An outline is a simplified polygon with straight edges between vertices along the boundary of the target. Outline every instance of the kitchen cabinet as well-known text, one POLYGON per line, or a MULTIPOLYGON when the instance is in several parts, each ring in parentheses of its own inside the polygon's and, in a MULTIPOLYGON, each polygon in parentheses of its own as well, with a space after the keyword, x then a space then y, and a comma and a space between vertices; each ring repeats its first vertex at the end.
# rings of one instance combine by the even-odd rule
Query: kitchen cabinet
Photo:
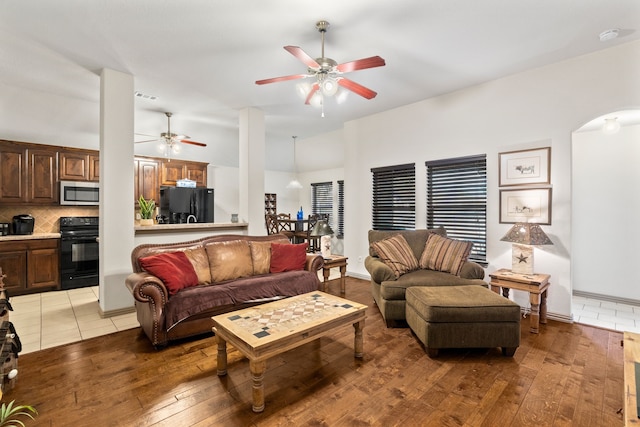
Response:
POLYGON ((58 175, 58 152, 54 147, 35 144, 18 143, 10 141, 0 140, 0 203, 9 205, 28 204, 54 205, 59 202, 58 175))
POLYGON ((59 180, 84 181, 99 181, 99 156, 98 152, 86 150, 75 150, 71 151, 61 151, 59 155, 59 180))
POLYGON ((207 187, 207 163, 175 160, 169 161, 162 161, 161 174, 161 185, 176 186, 177 181, 184 179, 189 179, 195 181, 197 187, 207 187))
POLYGON ((60 246, 60 239, 26 239, 0 242, 0 266, 7 277, 4 279, 5 287, 12 296, 48 290, 54 290, 59 288, 60 276, 59 268, 60 246))
POLYGON ((160 172, 160 162, 152 158, 146 158, 138 157, 134 159, 134 178, 135 182, 134 189, 134 194, 136 205, 137 207, 137 202, 141 196, 147 200, 152 199, 159 205, 159 192, 160 186, 159 182, 160 172))

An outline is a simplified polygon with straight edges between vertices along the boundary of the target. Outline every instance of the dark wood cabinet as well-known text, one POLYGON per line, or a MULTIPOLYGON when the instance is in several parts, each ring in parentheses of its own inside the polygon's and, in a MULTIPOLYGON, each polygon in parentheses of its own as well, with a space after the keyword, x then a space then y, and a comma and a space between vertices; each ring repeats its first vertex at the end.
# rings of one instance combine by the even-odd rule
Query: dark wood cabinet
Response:
POLYGON ((72 151, 62 151, 59 155, 59 180, 84 181, 99 181, 99 154, 93 151, 78 150, 72 151))
POLYGON ((134 177, 135 183, 134 194, 136 205, 140 197, 141 196, 147 200, 152 199, 159 205, 159 191, 160 187, 159 180, 159 171, 160 165, 158 161, 151 158, 136 158, 134 161, 134 177))
POLYGON ((208 163, 173 160, 171 161, 163 161, 161 171, 161 185, 176 186, 177 181, 184 179, 189 179, 195 181, 197 187, 207 187, 207 169, 208 163))
POLYGON ((12 296, 42 291, 58 289, 60 281, 59 267, 60 243, 59 239, 27 239, 25 240, 14 240, 0 242, 0 266, 3 272, 7 276, 4 280, 5 286, 12 296))
POLYGON ((58 174, 58 150, 54 147, 34 144, 18 143, 0 140, 0 201, 4 204, 36 204, 53 205, 59 203, 58 174))

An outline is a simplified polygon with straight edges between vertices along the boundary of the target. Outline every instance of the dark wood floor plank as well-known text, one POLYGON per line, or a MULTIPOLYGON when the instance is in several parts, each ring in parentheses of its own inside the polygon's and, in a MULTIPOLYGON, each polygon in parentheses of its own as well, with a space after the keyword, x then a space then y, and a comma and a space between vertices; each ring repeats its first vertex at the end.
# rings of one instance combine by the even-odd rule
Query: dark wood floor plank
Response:
MULTIPOLYGON (((549 321, 538 334, 530 334, 528 318, 521 322, 521 345, 513 357, 503 357, 499 349, 446 349, 436 358, 429 358, 421 344, 408 328, 387 328, 371 297, 369 282, 348 277, 346 297, 369 306, 364 331, 364 356, 362 360, 353 358, 353 327, 339 327, 329 335, 268 360, 264 383, 266 408, 259 415, 251 411, 251 377, 247 360, 233 347, 228 348, 228 374, 222 378, 216 375, 216 339, 210 335, 174 343, 162 350, 155 350, 140 330, 131 330, 20 356, 20 372, 13 390, 7 391, 5 399, 33 405, 41 412, 33 426, 260 426, 529 426, 622 426, 623 384, 621 333, 580 325, 549 321)), ((330 281, 329 292, 339 295, 339 280, 330 281)))

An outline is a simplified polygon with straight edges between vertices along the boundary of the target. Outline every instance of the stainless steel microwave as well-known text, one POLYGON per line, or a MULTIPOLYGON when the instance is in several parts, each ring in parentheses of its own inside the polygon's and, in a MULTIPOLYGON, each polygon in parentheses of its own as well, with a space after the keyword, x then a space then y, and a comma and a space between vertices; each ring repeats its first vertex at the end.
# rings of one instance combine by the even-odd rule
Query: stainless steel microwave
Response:
POLYGON ((60 205, 99 205, 99 183, 95 182, 69 181, 60 181, 60 205))

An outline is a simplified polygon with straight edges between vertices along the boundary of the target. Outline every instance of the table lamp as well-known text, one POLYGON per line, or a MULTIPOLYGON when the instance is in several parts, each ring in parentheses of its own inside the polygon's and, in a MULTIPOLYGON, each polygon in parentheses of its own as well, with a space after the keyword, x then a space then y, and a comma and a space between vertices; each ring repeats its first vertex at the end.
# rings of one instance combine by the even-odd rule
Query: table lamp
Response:
POLYGON ((312 229, 310 233, 310 237, 319 237, 320 239, 321 253, 324 258, 329 258, 331 254, 331 236, 334 232, 329 225, 326 220, 318 220, 312 229))
POLYGON ((542 245, 552 245, 553 243, 538 224, 524 223, 516 223, 500 241, 512 242, 512 272, 522 274, 533 274, 533 246, 542 245))

